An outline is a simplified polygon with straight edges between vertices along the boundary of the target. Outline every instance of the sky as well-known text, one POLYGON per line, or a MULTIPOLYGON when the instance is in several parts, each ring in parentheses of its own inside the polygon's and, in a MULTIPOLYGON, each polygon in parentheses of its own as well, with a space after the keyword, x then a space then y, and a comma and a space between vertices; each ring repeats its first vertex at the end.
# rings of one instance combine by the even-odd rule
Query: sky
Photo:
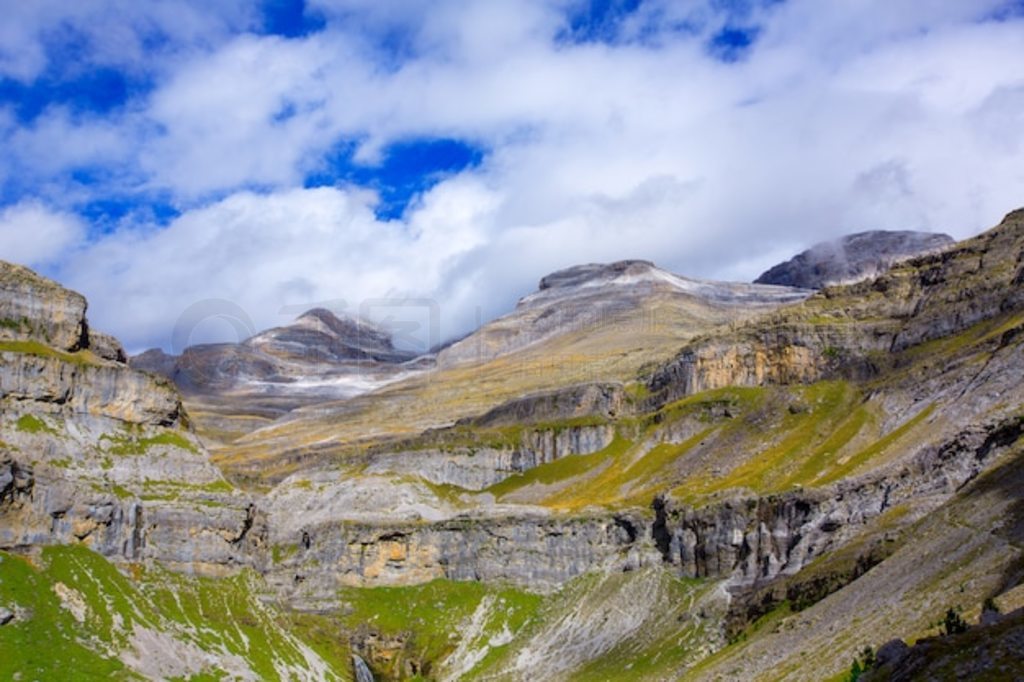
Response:
POLYGON ((971 237, 1024 203, 1024 0, 395 0, 194 0, 0 0, 0 259, 23 263, 87 295, 91 325, 116 334, 131 351, 237 337, 286 322, 315 304, 430 333, 408 335, 412 344, 459 335, 511 309, 546 273, 576 264, 642 258, 688 276, 745 281, 815 242, 865 229, 916 229, 971 237))

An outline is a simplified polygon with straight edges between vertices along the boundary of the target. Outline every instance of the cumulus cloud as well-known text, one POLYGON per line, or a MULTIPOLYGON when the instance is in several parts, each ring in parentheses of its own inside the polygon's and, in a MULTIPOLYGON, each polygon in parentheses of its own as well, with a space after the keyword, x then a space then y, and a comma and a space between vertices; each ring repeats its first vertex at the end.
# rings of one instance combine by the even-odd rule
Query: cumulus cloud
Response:
MULTIPOLYGON (((404 301, 441 290, 446 270, 462 254, 480 244, 484 234, 480 214, 490 208, 490 194, 470 180, 450 183, 430 193, 409 223, 378 221, 372 209, 375 196, 366 192, 331 188, 291 189, 268 195, 243 192, 187 213, 163 228, 144 231, 126 228, 101 238, 63 266, 59 277, 107 305, 92 305, 91 320, 99 328, 115 329, 138 348, 170 345, 174 324, 198 327, 193 342, 211 340, 201 336, 204 316, 218 313, 217 304, 198 305, 212 300, 225 301, 242 310, 257 330, 289 322, 298 312, 325 303, 341 313, 386 316, 395 312, 377 299, 389 298, 392 308, 401 308, 404 301)), ((460 306, 454 305, 444 311, 450 316, 460 306)))
MULTIPOLYGON (((134 346, 166 345, 175 319, 195 301, 218 297, 239 303, 259 327, 282 323, 281 310, 300 303, 344 299, 352 304, 377 297, 433 298, 441 304, 447 337, 505 311, 546 272, 580 262, 642 257, 687 275, 746 279, 813 242, 866 228, 942 230, 961 238, 984 228, 1024 201, 1024 124, 1018 54, 1024 54, 1024 23, 1001 0, 822 3, 816 0, 744 3, 644 1, 634 12, 603 17, 584 31, 576 20, 588 3, 562 0, 379 3, 366 0, 312 0, 306 10, 324 18, 323 30, 292 38, 236 32, 254 21, 243 6, 182 28, 160 63, 154 89, 109 117, 75 117, 56 107, 25 126, 0 113, 0 135, 13 151, 11 175, 36 178, 49 205, 74 208, 59 190, 68 170, 91 161, 117 173, 113 181, 168 195, 182 214, 165 226, 126 221, 50 269, 91 296, 93 317, 134 346), (351 185, 304 189, 305 179, 341 145, 354 145, 353 163, 371 167, 385 159, 393 142, 423 138, 455 138, 484 150, 484 162, 444 179, 411 204, 399 221, 378 219, 372 193, 351 185), (735 61, 723 62, 710 47, 719 31, 732 27, 757 38, 735 61)), ((167 24, 133 12, 129 26, 167 24)))
POLYGON ((34 201, 27 201, 4 208, 0 213, 0 259, 33 267, 47 266, 60 258, 66 258, 69 252, 81 243, 85 235, 84 225, 77 216, 53 211, 34 201))

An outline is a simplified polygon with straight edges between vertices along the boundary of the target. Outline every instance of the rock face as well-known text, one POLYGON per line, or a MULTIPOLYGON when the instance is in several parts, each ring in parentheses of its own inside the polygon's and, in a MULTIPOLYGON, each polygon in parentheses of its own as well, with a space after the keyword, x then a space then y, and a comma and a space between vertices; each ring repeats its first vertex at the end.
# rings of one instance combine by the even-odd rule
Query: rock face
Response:
POLYGON ((86 318, 87 302, 83 296, 37 274, 23 266, 0 261, 0 341, 39 343, 56 350, 70 352, 89 351, 100 358, 124 364, 127 360, 123 347, 113 336, 90 329, 86 318))
POLYGON ((558 519, 543 517, 505 517, 489 519, 455 518, 432 524, 391 524, 386 529, 377 524, 333 523, 296 529, 294 523, 273 524, 272 544, 287 547, 288 558, 271 568, 267 579, 293 602, 313 606, 330 600, 340 586, 362 586, 416 584, 439 578, 510 583, 539 591, 550 591, 575 577, 592 570, 623 571, 660 563, 661 559, 650 538, 649 524, 640 514, 622 514, 586 519, 558 519), (331 571, 313 570, 317 566, 331 566, 331 571))
POLYGON ((262 522, 249 497, 231 489, 191 432, 178 393, 168 381, 132 370, 124 364, 120 345, 110 337, 90 333, 84 317, 84 298, 18 267, 0 264, 0 280, 16 284, 0 291, 4 309, 21 315, 17 329, 6 327, 18 340, 0 346, 0 549, 11 549, 58 543, 84 543, 105 556, 135 561, 153 557, 168 565, 215 573, 252 563, 252 548, 261 542, 262 522))
POLYGON ((656 520, 651 531, 666 562, 676 565, 686 576, 727 578, 733 588, 751 587, 781 575, 793 575, 815 559, 847 541, 862 527, 888 510, 908 502, 932 499, 935 506, 977 475, 1002 451, 1024 434, 1024 420, 1014 419, 1001 423, 967 429, 941 445, 925 447, 912 458, 864 479, 844 482, 832 488, 767 497, 736 499, 698 509, 662 497, 655 501, 656 520))
POLYGON ((438 365, 444 367, 493 359, 563 335, 581 333, 600 325, 614 326, 622 316, 644 306, 655 308, 654 302, 660 301, 689 310, 695 321, 717 320, 723 309, 766 309, 805 298, 809 292, 788 288, 697 280, 672 274, 646 261, 630 260, 606 264, 580 265, 553 273, 542 278, 538 291, 520 300, 513 312, 485 325, 471 335, 452 344, 438 353, 438 365))
POLYGON ((423 447, 413 450, 389 447, 386 452, 369 456, 366 471, 372 474, 388 473, 417 476, 432 483, 453 485, 468 490, 482 490, 513 475, 523 473, 538 466, 569 456, 590 454, 602 450, 614 440, 615 428, 608 424, 594 424, 551 429, 525 429, 517 442, 503 445, 468 445, 443 447, 423 447))
POLYGON ((905 258, 939 250, 952 244, 954 240, 946 234, 905 231, 869 231, 848 235, 834 241, 818 243, 790 260, 773 267, 758 277, 754 283, 814 289, 819 289, 831 284, 845 283, 880 274, 895 262, 905 258))
POLYGON ((686 346, 675 359, 655 373, 648 387, 668 399, 725 386, 753 386, 774 383, 806 383, 831 377, 864 378, 878 372, 888 354, 962 331, 978 323, 1024 305, 1024 290, 1014 282, 1021 279, 1024 244, 1024 211, 1010 213, 997 228, 943 251, 912 258, 873 279, 817 294, 806 302, 745 325, 731 333, 700 339, 686 346))
POLYGON ((510 401, 496 407, 479 417, 462 421, 461 423, 482 427, 502 426, 516 424, 531 424, 546 421, 560 421, 582 417, 593 417, 612 418, 622 411, 625 398, 622 384, 594 383, 568 387, 561 390, 533 395, 510 401))
POLYGON ((75 351, 88 347, 88 328, 85 317, 86 301, 82 295, 64 288, 22 266, 0 261, 0 339, 37 340, 60 350, 75 351))

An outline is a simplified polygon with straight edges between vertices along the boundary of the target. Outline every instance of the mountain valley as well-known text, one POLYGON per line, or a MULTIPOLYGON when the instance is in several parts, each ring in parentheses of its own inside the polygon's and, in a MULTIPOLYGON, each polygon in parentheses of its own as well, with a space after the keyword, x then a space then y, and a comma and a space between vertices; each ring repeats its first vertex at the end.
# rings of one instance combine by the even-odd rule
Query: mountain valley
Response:
POLYGON ((1024 590, 1024 208, 973 239, 878 237, 860 268, 828 280, 788 279, 805 287, 696 281, 642 261, 582 265, 550 274, 509 313, 425 357, 397 350, 385 330, 319 308, 237 344, 193 346, 174 357, 155 349, 129 360, 117 340, 89 328, 85 298, 18 265, 0 264, 0 646, 0 677, 30 679, 72 669, 81 678, 383 680, 845 680, 871 647, 865 679, 1012 678, 1021 675, 1024 590), (957 614, 964 630, 940 636, 946 612, 957 614))

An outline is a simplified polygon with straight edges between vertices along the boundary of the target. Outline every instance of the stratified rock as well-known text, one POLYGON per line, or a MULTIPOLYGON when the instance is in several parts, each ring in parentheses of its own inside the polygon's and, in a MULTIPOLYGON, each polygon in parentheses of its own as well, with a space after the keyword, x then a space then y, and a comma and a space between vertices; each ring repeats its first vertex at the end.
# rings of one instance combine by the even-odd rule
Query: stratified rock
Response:
POLYGON ((118 339, 111 335, 90 329, 88 337, 88 348, 96 355, 100 358, 123 364, 128 362, 127 355, 123 347, 118 339))
POLYGON ((758 277, 754 283, 817 289, 833 284, 850 282, 879 274, 898 260, 941 249, 953 243, 954 239, 944 234, 908 231, 867 231, 846 236, 837 240, 819 243, 789 260, 773 267, 758 277))
POLYGON ((982 321, 1024 306, 1024 290, 1017 282, 1024 279, 1024 211, 1010 212, 998 227, 948 249, 907 259, 876 277, 848 285, 827 288, 804 302, 739 327, 730 333, 720 333, 689 343, 673 360, 654 373, 648 387, 666 400, 726 386, 804 383, 835 377, 862 379, 877 373, 888 354, 960 332, 982 321))
POLYGON ((32 340, 41 342, 58 349, 70 351, 83 349, 88 346, 88 329, 86 321, 86 301, 83 296, 37 274, 25 267, 0 261, 0 339, 32 340))
POLYGON ((18 324, 3 327, 20 343, 0 344, 0 549, 8 550, 51 544, 83 543, 107 557, 133 561, 156 558, 168 566, 211 573, 229 572, 254 561, 253 547, 259 545, 264 534, 262 517, 248 496, 234 490, 212 463, 190 428, 179 394, 166 379, 133 370, 123 363, 123 352, 117 340, 102 334, 90 334, 84 316, 85 302, 80 296, 19 267, 0 263, 0 301, 8 313, 20 315, 18 324))

